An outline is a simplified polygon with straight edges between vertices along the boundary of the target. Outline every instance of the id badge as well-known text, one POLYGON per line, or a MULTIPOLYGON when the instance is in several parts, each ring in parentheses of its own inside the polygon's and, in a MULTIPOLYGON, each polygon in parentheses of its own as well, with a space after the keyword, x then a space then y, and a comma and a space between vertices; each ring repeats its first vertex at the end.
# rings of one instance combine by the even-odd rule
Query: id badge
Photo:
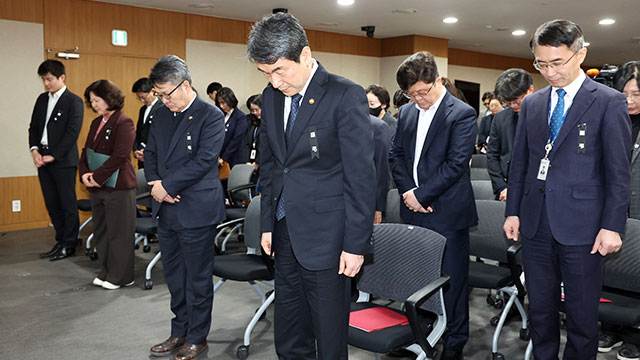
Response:
POLYGON ((546 181, 548 170, 550 166, 550 160, 546 158, 542 158, 544 159, 541 159, 538 173, 537 178, 539 180, 546 181))
POLYGON ((256 156, 256 150, 254 149, 252 149, 250 153, 250 160, 255 160, 256 156))

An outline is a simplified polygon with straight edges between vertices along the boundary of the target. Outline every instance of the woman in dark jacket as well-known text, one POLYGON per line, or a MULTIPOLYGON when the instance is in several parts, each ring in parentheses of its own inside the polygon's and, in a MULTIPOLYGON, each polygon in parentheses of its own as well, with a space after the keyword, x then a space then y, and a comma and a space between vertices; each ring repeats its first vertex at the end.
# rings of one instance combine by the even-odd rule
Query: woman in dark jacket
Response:
POLYGON ((220 107, 225 114, 225 136, 220 156, 221 160, 220 164, 222 165, 222 161, 228 163, 231 169, 235 164, 242 163, 243 145, 243 139, 247 129, 247 121, 246 116, 242 111, 237 108, 238 101, 231 89, 223 86, 217 94, 216 98, 220 107))
POLYGON ((261 96, 259 93, 248 98, 246 103, 247 107, 250 111, 250 115, 247 115, 248 124, 248 128, 245 135, 244 144, 243 160, 245 164, 253 165, 257 172, 259 165, 259 131, 261 119, 261 96))
POLYGON ((79 171, 82 182, 89 189, 96 245, 102 268, 92 284, 111 290, 134 284, 134 263, 135 197, 137 183, 131 160, 131 151, 135 137, 135 128, 132 120, 121 111, 124 104, 124 95, 110 80, 98 80, 87 87, 84 94, 85 102, 99 115, 92 123, 80 158, 79 171))

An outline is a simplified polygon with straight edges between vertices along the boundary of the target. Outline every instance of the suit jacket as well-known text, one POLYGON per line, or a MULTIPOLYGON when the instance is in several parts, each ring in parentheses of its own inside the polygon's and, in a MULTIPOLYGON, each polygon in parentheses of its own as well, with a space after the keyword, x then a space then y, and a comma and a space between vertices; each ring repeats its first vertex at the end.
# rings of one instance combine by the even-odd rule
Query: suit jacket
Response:
POLYGON ((477 146, 482 147, 487 144, 487 138, 490 134, 490 132, 492 125, 494 114, 490 114, 485 116, 481 119, 480 124, 478 129, 478 133, 477 146))
POLYGON ((507 183, 509 167, 515 134, 515 130, 518 114, 509 108, 507 108, 495 114, 492 122, 490 136, 487 149, 487 167, 491 180, 494 193, 498 195, 503 189, 507 188, 507 183))
POLYGON ((542 207, 545 203, 552 235, 560 243, 566 245, 591 245, 601 228, 624 233, 629 202, 631 131, 625 96, 620 93, 590 79, 586 78, 576 95, 563 123, 549 157, 550 166, 545 182, 537 179, 540 162, 545 153, 544 148, 549 136, 548 116, 551 87, 547 87, 527 97, 523 103, 516 132, 509 173, 509 181, 506 216, 520 216, 520 232, 527 238, 532 238, 537 231, 542 207), (584 151, 578 149, 580 125, 585 126, 584 151))
POLYGON ((388 155, 391 139, 389 135, 389 126, 384 120, 371 115, 370 117, 374 138, 374 160, 377 178, 376 202, 375 211, 385 211, 386 209, 387 196, 389 188, 390 177, 388 155))
POLYGON ((147 108, 144 104, 139 111, 139 115, 136 127, 136 134, 135 141, 133 147, 133 151, 143 149, 142 143, 147 144, 149 131, 155 115, 155 113, 160 107, 164 106, 163 102, 159 99, 153 104, 149 113, 148 118, 146 122, 144 122, 144 116, 147 108))
POLYGON ((263 93, 262 123, 260 129, 260 171, 262 191, 261 216, 261 232, 273 232, 277 202, 282 193, 285 197, 285 207, 289 234, 294 252, 301 265, 310 270, 322 270, 337 266, 342 251, 354 254, 365 254, 371 251, 371 237, 375 203, 376 181, 374 162, 374 143, 366 95, 363 88, 346 79, 329 73, 320 64, 309 84, 303 99, 287 146, 285 142, 284 121, 284 94, 269 85, 263 93))
POLYGON ((395 135, 397 126, 397 119, 392 115, 391 114, 387 108, 387 110, 382 118, 382 119, 388 126, 388 130, 387 128, 389 139, 389 141, 391 141, 395 135))
POLYGON ((259 137, 259 126, 253 125, 255 124, 250 124, 248 128, 244 137, 243 144, 243 152, 242 161, 243 163, 250 162, 255 162, 260 165, 259 156, 259 146, 260 142, 259 137), (255 141, 255 152, 256 150, 255 158, 252 160, 250 155, 253 147, 255 141))
POLYGON ((396 135, 392 143, 389 158, 393 175, 400 194, 415 188, 414 194, 423 207, 433 206, 434 212, 426 214, 415 213, 402 204, 400 211, 403 222, 421 226, 441 233, 466 229, 476 225, 478 220, 470 178, 469 162, 473 153, 477 131, 477 123, 475 110, 447 92, 437 110, 427 133, 418 166, 418 177, 419 183, 417 188, 413 176, 414 158, 419 111, 413 103, 406 104, 400 108, 396 135))
MULTIPOLYGON (((56 160, 45 166, 56 167, 70 167, 78 165, 78 157, 77 140, 82 126, 83 114, 83 103, 81 98, 74 94, 67 88, 61 95, 52 112, 51 117, 47 125, 49 154, 53 156, 56 160)), ((46 117, 48 101, 48 93, 46 92, 39 95, 35 103, 29 128, 29 144, 30 148, 34 146, 41 148, 40 142, 43 134, 46 117)))
POLYGON ((225 135, 220 157, 225 161, 229 163, 231 168, 238 163, 242 163, 243 147, 243 140, 247 130, 248 124, 245 113, 244 113, 236 107, 231 114, 225 125, 225 135))
POLYGON ((174 132, 171 121, 175 121, 173 112, 164 106, 158 109, 149 133, 148 143, 145 152, 145 174, 148 181, 161 180, 163 186, 171 197, 181 195, 181 201, 174 204, 153 202, 153 216, 156 217, 161 207, 168 206, 176 209, 180 225, 186 228, 202 227, 219 223, 226 218, 223 191, 218 175, 218 160, 224 137, 224 115, 218 108, 197 97, 188 109, 184 111, 184 116, 174 132))
MULTIPOLYGON (((638 160, 640 153, 640 132, 635 140, 634 138, 631 163, 632 169, 630 207, 629 212, 629 216, 633 218, 640 219, 640 161, 638 160)), ((640 115, 635 115, 631 118, 635 118, 640 122, 640 115)), ((632 122, 636 120, 632 120, 632 122)))
POLYGON ((80 177, 86 173, 91 172, 88 165, 86 153, 87 148, 92 148, 95 152, 111 156, 104 164, 93 171, 93 178, 98 184, 103 185, 112 175, 117 169, 119 172, 116 183, 114 188, 102 186, 101 188, 91 187, 87 189, 92 192, 99 191, 110 191, 117 190, 132 189, 137 187, 137 182, 131 161, 131 150, 135 137, 135 130, 131 119, 119 110, 115 112, 104 125, 96 137, 94 137, 103 118, 101 115, 92 121, 82 152, 79 165, 79 171, 80 177))

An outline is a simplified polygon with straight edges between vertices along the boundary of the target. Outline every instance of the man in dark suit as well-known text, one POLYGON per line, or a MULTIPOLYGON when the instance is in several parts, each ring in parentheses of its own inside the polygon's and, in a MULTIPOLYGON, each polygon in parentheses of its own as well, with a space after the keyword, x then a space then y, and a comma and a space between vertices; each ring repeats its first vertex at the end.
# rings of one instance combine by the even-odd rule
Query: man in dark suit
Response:
POLYGON ((66 75, 64 65, 58 60, 46 60, 38 67, 38 73, 43 82, 45 90, 38 98, 34 107, 29 128, 29 144, 34 164, 38 169, 38 175, 46 206, 55 230, 56 243, 50 251, 40 254, 40 258, 49 258, 53 261, 74 255, 78 241, 79 221, 75 188, 78 160, 77 139, 81 129, 83 117, 83 106, 82 99, 68 90, 65 84, 66 75))
POLYGON ((149 134, 149 140, 145 153, 145 171, 147 179, 152 187, 151 194, 154 198, 153 216, 159 218, 158 234, 163 264, 163 270, 171 296, 171 310, 175 315, 171 324, 171 336, 165 341, 152 347, 150 351, 153 356, 167 355, 179 348, 175 360, 189 360, 197 358, 207 347, 206 339, 210 329, 213 296, 212 277, 214 250, 213 240, 216 224, 225 219, 224 197, 218 175, 217 163, 224 135, 223 114, 219 109, 198 97, 191 86, 191 77, 184 61, 173 54, 162 58, 152 68, 149 78, 153 83, 156 96, 160 98, 165 106, 158 109, 149 134))
POLYGON ((260 134, 262 200, 261 215, 262 247, 266 253, 275 255, 275 276, 276 296, 274 328, 276 351, 280 359, 347 359, 347 339, 350 293, 350 279, 360 270, 365 254, 370 253, 375 201, 376 183, 374 164, 374 144, 366 96, 363 88, 348 80, 329 73, 312 58, 305 31, 296 18, 289 14, 277 13, 264 18, 255 25, 249 36, 248 56, 271 83, 263 92, 262 124, 260 134))
POLYGON ((539 359, 556 359, 559 351, 559 313, 562 282, 566 315, 567 342, 563 359, 596 359, 598 340, 598 306, 602 283, 604 255, 618 251, 621 245, 620 234, 624 232, 629 199, 631 132, 625 97, 617 91, 589 79, 580 68, 587 54, 580 26, 566 20, 554 20, 541 25, 531 38, 530 45, 535 57, 534 65, 551 85, 527 97, 523 103, 516 132, 509 173, 508 195, 504 228, 507 237, 517 240, 519 231, 523 239, 523 260, 530 304, 529 313, 534 358, 539 359))
POLYGON ((508 172, 517 122, 521 104, 525 97, 533 93, 534 89, 532 76, 524 70, 515 68, 507 70, 500 75, 496 82, 495 93, 501 100, 507 104, 508 108, 495 114, 491 127, 489 139, 487 146, 487 168, 491 179, 493 190, 496 196, 496 200, 506 201, 507 197, 507 188, 508 172))
POLYGON ((153 85, 148 78, 141 78, 134 83, 132 89, 136 96, 143 104, 139 111, 139 115, 136 127, 136 136, 133 147, 134 155, 138 161, 138 168, 140 169, 144 168, 144 150, 148 141, 149 130, 153 121, 153 118, 157 109, 163 106, 163 104, 153 93, 153 85))
POLYGON ((404 222, 434 230, 447 238, 443 261, 443 271, 451 276, 450 287, 445 292, 444 297, 449 329, 444 338, 444 359, 461 359, 463 348, 468 338, 468 274, 469 252, 469 228, 477 224, 477 217, 470 177, 469 162, 472 154, 477 133, 476 111, 446 91, 439 76, 434 57, 424 50, 409 57, 399 66, 396 77, 399 86, 413 102, 400 108, 396 135, 392 143, 389 158, 394 178, 405 205, 401 206, 400 213, 404 222))

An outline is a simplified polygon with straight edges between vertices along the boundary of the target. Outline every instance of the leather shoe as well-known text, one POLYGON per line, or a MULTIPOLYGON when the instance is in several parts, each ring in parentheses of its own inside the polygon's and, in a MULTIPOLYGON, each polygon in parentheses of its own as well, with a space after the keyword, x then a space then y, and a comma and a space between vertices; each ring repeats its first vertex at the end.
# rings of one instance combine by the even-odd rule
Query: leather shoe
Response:
POLYGON ((40 253, 39 256, 41 258, 47 258, 52 256, 56 254, 62 247, 60 243, 58 242, 56 242, 56 243, 50 251, 44 253, 40 253))
POLYGON ((463 360, 463 355, 462 350, 460 350, 453 348, 445 348, 442 355, 441 360, 463 360))
POLYGON ((208 348, 208 344, 205 340, 205 342, 201 344, 184 344, 180 349, 174 358, 174 360, 193 360, 197 359, 202 352, 208 348))
POLYGON ((58 252, 54 254, 50 257, 50 261, 55 261, 70 257, 75 255, 75 248, 66 248, 62 247, 58 252))
POLYGON ((184 344, 186 340, 186 337, 177 338, 173 337, 169 337, 168 339, 163 342, 159 344, 152 346, 150 350, 150 354, 154 356, 164 356, 168 355, 175 350, 184 344))

